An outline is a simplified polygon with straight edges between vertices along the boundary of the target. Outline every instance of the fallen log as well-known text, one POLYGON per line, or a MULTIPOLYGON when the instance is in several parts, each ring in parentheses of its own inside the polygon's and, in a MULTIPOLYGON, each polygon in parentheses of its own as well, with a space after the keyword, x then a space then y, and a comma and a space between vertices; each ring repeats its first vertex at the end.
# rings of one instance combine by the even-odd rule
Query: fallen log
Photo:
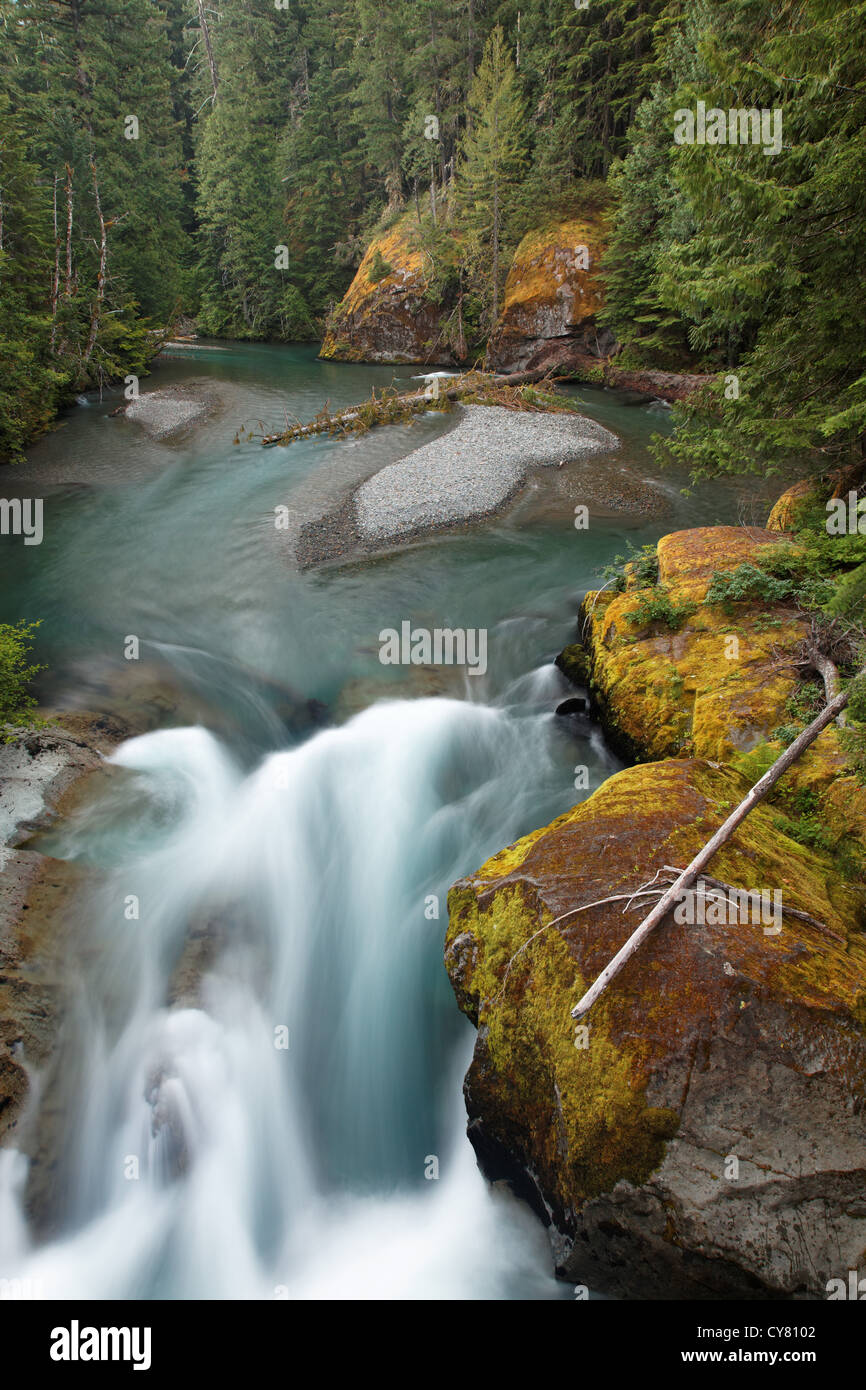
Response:
MULTIPOLYGON (((629 892, 622 892, 589 902, 568 910, 542 926, 520 946, 507 963, 499 990, 494 997, 494 1001, 503 993, 513 965, 532 943, 550 929, 586 911, 615 902, 625 902, 622 913, 635 910, 632 906, 637 900, 649 897, 660 898, 684 871, 678 867, 665 865, 655 873, 652 880, 629 892), (661 884, 656 883, 661 875, 666 875, 661 884)), ((846 939, 829 928, 824 922, 801 910, 782 904, 782 915, 802 921, 824 935, 844 945, 846 939)), ((702 872, 699 878, 699 890, 701 885, 712 887, 728 896, 745 891, 702 872)))
POLYGON ((318 434, 349 431, 365 424, 364 416, 379 406, 383 419, 369 423, 390 423, 416 411, 427 409, 436 400, 455 400, 486 388, 508 388, 548 380, 552 384, 555 379, 548 368, 502 375, 473 372, 456 377, 453 385, 431 397, 428 387, 400 395, 390 396, 384 393, 378 398, 374 391, 369 401, 332 415, 325 409, 310 422, 289 427, 280 433, 261 436, 262 447, 283 445, 318 434))
MULTIPOLYGON (((735 830, 802 754, 847 705, 849 696, 847 691, 843 691, 827 704, 821 713, 780 756, 752 788, 719 829, 680 874, 570 1012, 573 1018, 583 1017, 657 926, 664 920, 684 890, 691 887, 715 853, 730 840, 735 830)), ((866 668, 858 674, 866 674, 866 668)))
MULTIPOLYGON (((839 692, 839 676, 838 669, 833 661, 816 648, 810 650, 811 667, 820 676, 824 684, 825 696, 828 700, 832 700, 839 692)), ((846 717, 843 709, 837 715, 837 723, 844 727, 846 723, 846 717)))

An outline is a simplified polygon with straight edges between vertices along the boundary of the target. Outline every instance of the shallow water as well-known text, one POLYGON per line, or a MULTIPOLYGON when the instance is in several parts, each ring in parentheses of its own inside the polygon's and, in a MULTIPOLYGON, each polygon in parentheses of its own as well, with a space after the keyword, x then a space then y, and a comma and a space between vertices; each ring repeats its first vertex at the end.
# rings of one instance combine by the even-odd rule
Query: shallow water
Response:
POLYGON ((77 408, 4 483, 6 494, 45 498, 45 542, 36 548, 6 537, 0 545, 0 620, 41 619, 42 696, 60 706, 103 709, 156 686, 171 693, 163 726, 122 746, 98 796, 46 841, 51 853, 92 865, 99 884, 79 907, 50 1125, 35 1106, 26 1122, 56 1158, 48 1239, 23 1218, 26 1160, 0 1154, 0 1277, 38 1279, 48 1297, 559 1297, 544 1231, 524 1207, 480 1178, 465 1133, 459 1081, 471 1054, 473 1030, 457 1009, 441 960, 448 886, 496 850, 574 804, 574 767, 587 765, 592 789, 619 766, 595 730, 552 714, 567 688, 551 659, 573 636, 577 600, 615 553, 685 525, 737 520, 745 501, 728 487, 683 497, 680 482, 651 465, 645 445, 668 415, 589 388, 571 392, 624 443, 591 466, 656 483, 661 502, 648 517, 595 508, 587 531, 572 525, 582 482, 570 469, 548 470, 496 521, 428 539, 378 559, 298 573, 273 514, 280 504, 312 517, 338 504, 357 481, 451 426, 438 414, 344 443, 325 438, 275 450, 231 440, 242 426, 267 429, 364 398, 372 384, 407 383, 415 370, 318 363, 311 349, 224 345, 167 354, 144 387, 206 381, 221 407, 190 434, 156 444, 131 422, 110 417, 118 394, 77 408), (486 629, 489 656, 485 675, 380 664, 379 632, 413 626, 486 629), (318 731, 291 716, 312 700, 324 707, 318 731), (203 977, 190 943, 211 942, 203 977), (132 636, 141 644, 138 662, 124 659, 132 636))

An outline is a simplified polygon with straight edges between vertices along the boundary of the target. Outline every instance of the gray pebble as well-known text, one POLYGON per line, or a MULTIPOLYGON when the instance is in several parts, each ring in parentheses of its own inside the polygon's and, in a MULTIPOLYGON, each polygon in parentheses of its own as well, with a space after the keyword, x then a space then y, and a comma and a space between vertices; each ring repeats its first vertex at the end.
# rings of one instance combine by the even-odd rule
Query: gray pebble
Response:
POLYGON ((596 422, 575 414, 521 413, 498 407, 472 405, 461 408, 463 417, 450 433, 417 449, 401 461, 384 468, 362 485, 355 497, 356 525, 362 541, 381 541, 491 514, 520 488, 530 467, 554 465, 618 448, 620 439, 596 422))

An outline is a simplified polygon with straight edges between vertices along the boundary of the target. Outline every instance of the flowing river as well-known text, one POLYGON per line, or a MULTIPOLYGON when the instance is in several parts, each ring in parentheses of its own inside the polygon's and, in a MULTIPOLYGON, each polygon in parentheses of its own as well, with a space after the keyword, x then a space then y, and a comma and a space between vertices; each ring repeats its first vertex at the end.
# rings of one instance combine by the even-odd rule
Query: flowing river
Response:
POLYGON ((343 443, 327 438, 275 450, 232 440, 239 427, 279 429, 285 408, 300 419, 352 402, 416 369, 322 364, 311 349, 220 345, 166 354, 146 387, 205 382, 219 408, 178 442, 153 442, 133 422, 109 416, 119 397, 83 404, 3 482, 7 493, 46 499, 43 545, 0 547, 0 620, 38 619, 43 699, 70 709, 152 707, 151 731, 124 742, 86 803, 42 840, 44 849, 90 870, 70 923, 57 1075, 47 1091, 34 1071, 31 1107, 18 1129, 41 1134, 50 1158, 50 1219, 29 1220, 25 1153, 0 1150, 0 1276, 32 1279, 47 1298, 559 1298, 572 1292, 555 1281, 545 1232, 528 1209, 480 1176, 466 1135, 461 1086, 475 1032, 457 1009, 442 961, 448 887, 489 855, 574 804, 574 767, 589 767, 590 791, 619 766, 594 727, 553 714, 568 689, 552 658, 573 637, 576 603, 614 554, 689 524, 735 521, 742 499, 722 488, 688 497, 647 456, 648 436, 667 427, 666 412, 589 389, 573 390, 589 414, 622 436, 622 449, 591 463, 634 482, 653 478, 659 505, 648 515, 593 507, 589 530, 574 529, 580 470, 546 470, 499 519, 369 559, 298 572, 273 508, 286 505, 302 518, 323 513, 354 483, 451 425, 440 415, 343 443), (408 621, 429 628, 484 628, 490 634, 486 675, 379 664, 379 631, 408 621))

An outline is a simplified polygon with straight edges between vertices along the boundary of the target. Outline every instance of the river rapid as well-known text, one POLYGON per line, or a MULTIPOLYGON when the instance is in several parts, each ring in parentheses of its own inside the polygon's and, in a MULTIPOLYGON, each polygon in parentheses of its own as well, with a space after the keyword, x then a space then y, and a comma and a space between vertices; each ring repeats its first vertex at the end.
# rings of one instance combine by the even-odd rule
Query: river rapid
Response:
POLYGON ((41 697, 58 709, 125 709, 159 691, 157 726, 121 745, 97 791, 44 841, 50 854, 89 866, 91 886, 75 907, 50 1108, 38 1073, 19 1134, 40 1134, 51 1161, 51 1220, 28 1217, 26 1148, 0 1150, 0 1278, 30 1279, 46 1298, 560 1298, 572 1292, 555 1280, 545 1230, 524 1206, 480 1176, 466 1136, 461 1087, 475 1032, 456 1007, 442 961, 448 887, 491 854, 584 798, 619 766, 595 727, 553 714, 568 689, 552 658, 574 635, 576 603, 613 555, 683 526, 737 521, 744 499, 722 487, 684 497, 681 480, 658 471, 645 450, 650 434, 668 428, 666 411, 585 387, 572 391, 592 417, 622 437, 622 448, 591 463, 654 489, 649 514, 593 506, 588 530, 574 528, 580 469, 547 470, 496 520, 414 542, 384 556, 299 572, 274 508, 314 519, 340 502, 354 484, 451 426, 439 414, 344 442, 326 438, 265 451, 242 433, 362 400, 373 385, 406 384, 415 369, 319 363, 312 349, 216 344, 166 353, 144 387, 206 385, 217 408, 187 434, 157 443, 131 421, 111 416, 119 395, 80 405, 3 483, 7 494, 44 498, 44 543, 0 547, 0 620, 40 619, 41 697), (412 626, 487 631, 486 673, 381 664, 379 631, 412 626), (589 768, 589 790, 575 791, 575 767, 589 768))

